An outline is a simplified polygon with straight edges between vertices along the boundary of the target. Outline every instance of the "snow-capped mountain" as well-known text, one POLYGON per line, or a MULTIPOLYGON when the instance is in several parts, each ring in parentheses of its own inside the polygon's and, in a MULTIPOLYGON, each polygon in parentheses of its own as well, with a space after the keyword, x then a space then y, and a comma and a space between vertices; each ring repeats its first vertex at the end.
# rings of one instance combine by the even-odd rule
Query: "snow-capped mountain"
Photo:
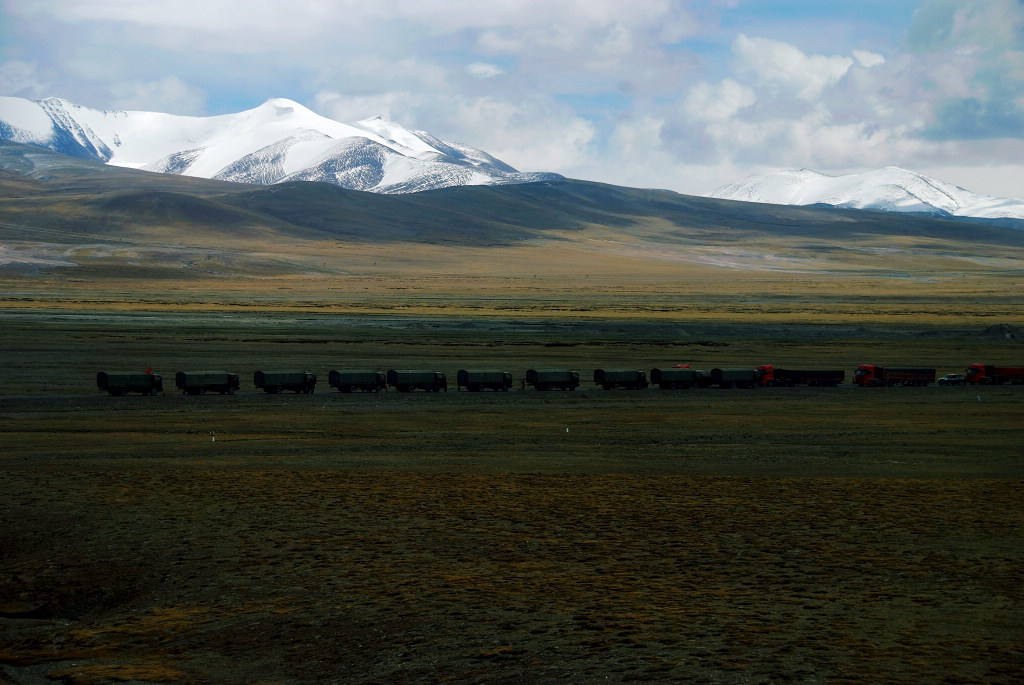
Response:
POLYGON ((142 170, 264 185, 290 181, 324 181, 351 189, 385 193, 401 193, 461 185, 486 185, 522 183, 561 177, 554 173, 521 173, 484 152, 465 145, 442 141, 424 132, 408 130, 380 116, 348 125, 319 115, 291 100, 277 98, 242 113, 208 117, 190 117, 143 111, 98 111, 56 98, 35 101, 0 96, 0 139, 44 147, 69 155, 142 170))
POLYGON ((784 171, 751 177, 723 187, 710 194, 714 198, 787 205, 804 205, 825 204, 838 207, 927 214, 932 216, 1024 220, 1024 200, 978 195, 962 188, 897 167, 887 167, 859 174, 831 176, 805 169, 784 171))

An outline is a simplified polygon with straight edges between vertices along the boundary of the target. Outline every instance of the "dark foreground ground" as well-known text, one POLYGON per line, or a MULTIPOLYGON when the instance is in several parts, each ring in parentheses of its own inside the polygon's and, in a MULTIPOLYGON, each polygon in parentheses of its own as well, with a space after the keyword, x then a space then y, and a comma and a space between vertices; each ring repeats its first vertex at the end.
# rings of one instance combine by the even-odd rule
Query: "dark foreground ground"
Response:
POLYGON ((186 330, 159 320, 117 326, 104 319, 37 320, 22 316, 7 319, 0 338, 8 372, 0 386, 0 679, 16 683, 213 682, 233 683, 548 682, 1021 682, 1024 678, 1024 388, 788 389, 606 392, 589 387, 573 392, 342 395, 326 389, 326 371, 343 358, 358 366, 405 362, 456 372, 463 360, 494 360, 516 372, 539 361, 577 365, 583 376, 606 360, 646 367, 678 361, 737 364, 797 360, 844 368, 873 359, 925 361, 951 372, 980 356, 1010 358, 1021 347, 969 331, 776 331, 777 339, 753 339, 745 328, 706 330, 680 339, 660 330, 587 329, 517 333, 490 328, 439 335, 431 326, 351 328, 342 322, 295 322, 287 336, 249 320, 186 330), (177 368, 237 365, 244 392, 229 396, 166 396, 112 398, 93 390, 95 370, 153 364, 169 380, 177 368), (251 370, 267 365, 312 367, 322 379, 314 395, 267 396, 251 390, 251 370))

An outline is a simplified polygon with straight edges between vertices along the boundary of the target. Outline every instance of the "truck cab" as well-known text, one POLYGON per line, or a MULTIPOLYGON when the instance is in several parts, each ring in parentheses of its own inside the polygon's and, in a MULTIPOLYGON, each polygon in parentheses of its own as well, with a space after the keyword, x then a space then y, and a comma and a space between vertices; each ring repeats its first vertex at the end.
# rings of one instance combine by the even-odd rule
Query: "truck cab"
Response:
POLYGON ((991 379, 986 379, 986 365, 982 364, 970 364, 965 371, 965 379, 968 384, 975 384, 991 382, 991 379))
POLYGON ((855 384, 864 387, 875 385, 883 384, 884 368, 874 365, 869 365, 865 364, 857 367, 853 380, 855 384))
POLYGON ((756 376, 758 385, 763 386, 770 386, 775 384, 774 366, 770 364, 766 364, 755 367, 756 376))

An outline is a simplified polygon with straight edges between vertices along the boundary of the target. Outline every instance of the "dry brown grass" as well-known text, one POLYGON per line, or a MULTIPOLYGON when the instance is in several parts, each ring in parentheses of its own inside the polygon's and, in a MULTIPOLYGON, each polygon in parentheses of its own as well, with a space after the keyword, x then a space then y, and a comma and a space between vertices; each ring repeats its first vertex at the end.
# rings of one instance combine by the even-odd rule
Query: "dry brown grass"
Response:
POLYGON ((144 279, 119 277, 117 269, 98 280, 71 271, 58 278, 0 280, 6 308, 185 312, 194 311, 305 312, 371 315, 507 317, 710 321, 873 324, 899 321, 916 324, 1024 323, 1024 306, 1016 294, 1024 285, 1020 271, 937 274, 930 272, 893 274, 749 271, 660 262, 639 262, 608 257, 580 259, 579 253, 536 248, 465 254, 466 250, 445 253, 474 267, 455 270, 427 248, 416 248, 423 261, 386 260, 367 253, 358 265, 329 272, 288 276, 144 279))

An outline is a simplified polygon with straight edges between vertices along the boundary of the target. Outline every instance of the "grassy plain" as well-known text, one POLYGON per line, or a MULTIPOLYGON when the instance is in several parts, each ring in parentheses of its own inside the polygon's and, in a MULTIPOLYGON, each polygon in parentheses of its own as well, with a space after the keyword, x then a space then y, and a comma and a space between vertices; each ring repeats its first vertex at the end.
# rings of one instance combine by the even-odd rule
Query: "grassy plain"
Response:
POLYGON ((811 365, 852 371, 860 363, 934 366, 943 374, 975 361, 1024 366, 1024 231, 966 222, 818 208, 771 207, 573 181, 381 196, 310 183, 253 187, 113 168, 4 143, 0 147, 0 675, 3 685, 143 683, 810 682, 1021 682, 1024 678, 1023 388, 786 389, 604 392, 587 383, 595 367, 811 365), (585 387, 575 392, 338 394, 326 389, 327 370, 344 367, 457 369, 503 367, 521 379, 529 367, 558 365, 579 369, 585 387), (150 368, 165 377, 165 396, 108 398, 94 388, 96 371, 150 368), (214 368, 237 372, 244 386, 238 395, 185 397, 172 389, 175 371, 214 368), (316 394, 268 396, 253 391, 252 372, 274 368, 307 368, 321 378, 316 394))
POLYGON ((990 272, 947 277, 738 272, 708 266, 638 269, 615 260, 549 261, 512 250, 500 265, 438 272, 427 252, 399 254, 387 268, 353 257, 353 274, 163 280, 20 279, 6 282, 0 341, 5 371, 0 380, 0 682, 33 683, 592 682, 1019 682, 1024 676, 1024 488, 1024 388, 787 389, 605 392, 586 382, 578 392, 342 394, 327 391, 327 370, 342 367, 424 367, 454 373, 467 366, 505 367, 519 379, 532 366, 567 365, 587 380, 598 366, 747 366, 761 363, 852 368, 861 363, 933 365, 945 374, 976 360, 1021 364, 1019 274, 990 272), (151 367, 165 377, 165 396, 113 398, 94 390, 96 370, 151 367), (214 367, 240 373, 244 389, 235 396, 185 397, 172 391, 175 370, 214 367), (253 370, 304 367, 321 378, 314 396, 269 396, 253 391, 253 370))

